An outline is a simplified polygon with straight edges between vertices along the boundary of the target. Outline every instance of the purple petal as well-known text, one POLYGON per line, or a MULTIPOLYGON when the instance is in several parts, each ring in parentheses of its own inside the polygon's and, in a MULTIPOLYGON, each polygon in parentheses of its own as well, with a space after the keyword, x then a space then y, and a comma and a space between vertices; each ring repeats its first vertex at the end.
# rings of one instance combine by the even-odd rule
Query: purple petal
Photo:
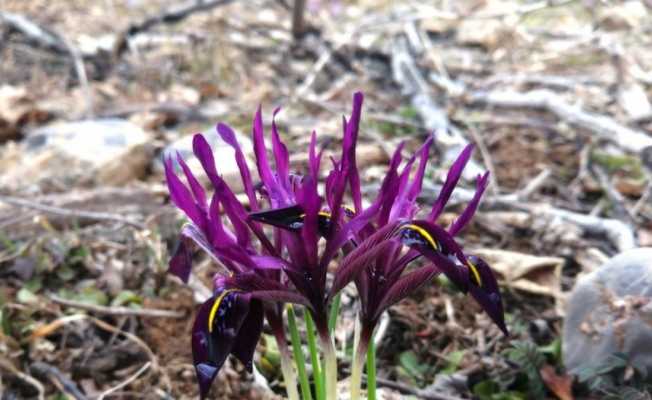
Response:
POLYGON ((193 141, 193 149, 196 156, 198 158, 215 189, 214 196, 218 196, 219 200, 222 204, 226 213, 234 228, 238 242, 241 246, 246 247, 249 243, 250 238, 248 226, 246 222, 247 218, 247 212, 223 179, 217 173, 213 154, 209 144, 203 136, 199 134, 194 136, 193 141))
POLYGON ((321 210, 321 199, 318 194, 317 189, 317 181, 309 177, 303 181, 300 191, 297 194, 297 199, 305 214, 302 228, 301 235, 308 260, 311 266, 317 266, 317 245, 319 237, 319 216, 318 214, 321 210))
POLYGON ((368 268, 373 264, 395 248, 395 241, 387 240, 378 244, 367 251, 357 255, 342 264, 342 266, 337 269, 335 278, 331 287, 329 295, 331 299, 350 282, 357 278, 358 275, 364 270, 368 268))
POLYGON ((436 267, 429 265, 410 272, 403 276, 395 282, 387 292, 379 303, 378 309, 373 317, 376 318, 382 313, 382 311, 394 304, 402 300, 421 287, 431 282, 432 278, 438 274, 439 271, 436 267))
POLYGON ((465 147, 449 170, 446 180, 439 194, 427 219, 430 221, 435 221, 440 215, 449 199, 461 176, 463 170, 470 158, 473 150, 473 145, 471 143, 465 147))
POLYGON ((415 160, 415 155, 408 160, 398 178, 397 191, 395 199, 390 212, 389 220, 394 220, 400 218, 411 218, 407 213, 410 209, 410 205, 408 201, 409 190, 408 187, 408 181, 413 164, 415 160))
MULTIPOLYGON (((467 260, 461 248, 449 233, 438 225, 428 221, 420 220, 413 220, 397 229, 397 233, 400 237, 403 243, 427 258, 431 261, 455 284, 462 290, 466 291, 468 287, 468 272, 466 266, 467 260)), ((397 264, 403 265, 409 261, 410 257, 414 257, 414 252, 408 252, 397 264)))
POLYGON ((286 190, 290 190, 289 175, 289 154, 286 146, 281 140, 275 121, 275 118, 281 107, 275 109, 273 113, 272 124, 272 147, 275 158, 278 177, 281 184, 286 190))
POLYGON ((401 160, 401 153, 405 143, 401 142, 395 152, 390 163, 389 169, 382 183, 380 191, 381 209, 378 218, 378 225, 380 226, 384 225, 388 222, 391 210, 397 195, 399 187, 399 180, 397 170, 401 160))
MULTIPOLYGON (((258 342, 262 333, 264 317, 264 309, 261 301, 251 300, 249 308, 249 312, 240 329, 237 340, 232 349, 232 354, 242 362, 250 374, 253 370, 253 358, 256 348, 258 342)), ((252 298, 254 297, 250 294, 252 298)))
POLYGON ((288 264, 285 260, 273 256, 269 256, 253 255, 251 258, 255 264, 257 269, 270 270, 279 270, 284 268, 288 264))
POLYGON ((312 131, 311 138, 309 148, 309 170, 312 177, 314 181, 318 181, 320 166, 321 156, 321 152, 317 156, 317 146, 316 131, 312 131))
POLYGON ((179 153, 177 151, 177 160, 183 171, 186 177, 188 183, 191 188, 194 198, 201 208, 206 209, 207 207, 207 203, 205 191, 179 153))
POLYGON ((192 258, 193 254, 188 242, 188 239, 182 235, 179 240, 177 247, 171 259, 170 259, 168 272, 180 278, 184 283, 188 282, 192 266, 192 258))
POLYGON ((411 187, 410 188, 408 196, 408 201, 414 202, 420 193, 422 188, 422 184, 428 159, 430 148, 434 140, 432 135, 430 135, 426 141, 417 152, 419 159, 419 164, 416 172, 413 178, 411 187))
POLYGON ((204 218, 200 209, 197 205, 191 193, 188 189, 175 174, 171 158, 167 158, 164 162, 165 175, 171 199, 175 205, 185 213, 189 219, 199 226, 204 225, 204 218))
POLYGON ((219 122, 216 129, 221 138, 235 150, 235 154, 236 162, 238 166, 245 191, 249 200, 252 210, 257 210, 258 206, 250 171, 246 159, 233 131, 228 125, 219 122))
POLYGON ((473 297, 505 335, 509 335, 508 330, 505 324, 503 307, 500 293, 496 279, 492 271, 485 261, 473 255, 468 255, 469 269, 475 269, 471 271, 470 276, 474 277, 471 281, 470 292, 473 297), (477 284, 476 272, 479 276, 481 285, 477 284))
POLYGON ((350 120, 345 125, 345 136, 343 142, 343 161, 346 157, 348 164, 343 167, 349 170, 348 175, 350 184, 351 194, 355 211, 360 212, 362 208, 361 197, 360 180, 356 160, 356 148, 359 129, 359 125, 361 117, 361 111, 364 98, 362 92, 355 92, 353 99, 353 108, 350 120))
POLYGON ((361 243, 350 253, 343 259, 335 273, 333 282, 329 294, 329 298, 333 298, 336 294, 350 282, 355 279, 358 274, 381 254, 392 247, 392 241, 388 239, 398 224, 389 224, 384 226, 371 236, 361 243))
POLYGON ((270 167, 267 155, 267 150, 264 138, 264 132, 261 107, 259 106, 253 121, 253 141, 257 167, 259 175, 269 195, 273 207, 277 207, 282 204, 282 197, 279 193, 279 188, 273 173, 270 167))
POLYGON ((206 398, 212 382, 224 363, 236 340, 238 332, 249 310, 249 298, 234 292, 220 292, 201 305, 194 322, 192 332, 192 347, 193 359, 200 387, 200 395, 202 399, 206 398))
POLYGON ((462 213, 452 224, 448 230, 451 235, 454 236, 465 227, 465 226, 471 219, 475 213, 479 204, 481 198, 488 184, 489 172, 488 170, 484 175, 478 177, 476 183, 476 189, 475 194, 462 213))
POLYGON ((286 290, 259 290, 250 292, 251 296, 262 301, 282 303, 289 303, 307 306, 311 303, 303 296, 297 292, 286 290))

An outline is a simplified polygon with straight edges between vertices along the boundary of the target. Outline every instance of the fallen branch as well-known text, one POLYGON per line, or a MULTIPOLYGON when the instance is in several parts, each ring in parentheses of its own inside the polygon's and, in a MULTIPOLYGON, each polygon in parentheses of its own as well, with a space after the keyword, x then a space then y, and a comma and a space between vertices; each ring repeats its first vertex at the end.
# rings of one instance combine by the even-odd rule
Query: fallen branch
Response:
POLYGON ((103 392, 98 396, 98 400, 102 400, 106 397, 119 390, 125 387, 137 379, 141 375, 149 369, 153 362, 149 361, 143 365, 140 369, 130 376, 125 380, 119 384, 103 392))
POLYGON ((196 13, 210 10, 219 6, 226 5, 233 2, 233 0, 213 0, 211 1, 197 0, 186 2, 176 8, 165 10, 158 14, 149 17, 138 23, 131 24, 123 33, 119 34, 114 46, 114 55, 117 59, 127 48, 129 38, 139 33, 146 31, 154 26, 164 23, 176 23, 196 13))
POLYGON ((37 395, 38 400, 45 400, 45 390, 43 385, 36 379, 30 375, 22 372, 13 366, 8 360, 3 358, 0 358, 0 368, 4 369, 8 371, 13 374, 21 380, 27 383, 37 390, 38 396, 37 395))
POLYGON ((572 125, 591 131, 602 139, 612 142, 626 150, 639 153, 652 145, 652 137, 640 131, 635 130, 621 124, 609 117, 589 112, 578 106, 568 103, 560 96, 548 90, 543 89, 522 93, 511 91, 494 91, 469 93, 466 98, 471 104, 480 104, 497 107, 516 108, 529 108, 547 111, 572 125))
MULTIPOLYGON (((619 220, 588 215, 553 207, 547 204, 537 203, 531 204, 523 202, 521 196, 510 194, 509 195, 489 196, 483 199, 482 206, 487 207, 509 208, 527 212, 536 216, 544 216, 548 218, 557 218, 577 226, 590 234, 604 236, 621 252, 637 246, 637 241, 632 227, 619 220)), ((475 192, 465 188, 457 187, 453 193, 449 205, 470 202, 475 192)), ((424 182, 423 200, 432 201, 441 190, 441 186, 424 182)))
POLYGON ((139 222, 136 222, 121 216, 108 213, 77 210, 70 209, 47 205, 20 198, 0 195, 0 202, 6 203, 14 206, 32 209, 47 213, 68 217, 72 217, 100 221, 110 221, 119 222, 140 229, 146 229, 145 225, 139 222))
POLYGON ((62 35, 39 25, 19 14, 0 11, 0 21, 6 24, 15 30, 21 33, 35 43, 43 47, 53 50, 58 53, 70 55, 79 83, 83 90, 86 98, 86 117, 92 116, 93 108, 93 100, 91 91, 88 84, 88 79, 85 68, 83 58, 79 50, 68 40, 62 35))
POLYGON ((111 307, 103 306, 70 300, 65 299, 55 296, 49 296, 49 299, 53 302, 64 306, 76 308, 100 314, 119 316, 133 316, 159 318, 182 318, 186 316, 185 312, 156 309, 151 309, 145 308, 137 309, 125 307, 111 307))
POLYGON ((87 400, 87 397, 81 391, 74 382, 67 377, 56 367, 41 361, 37 361, 31 365, 31 369, 35 374, 35 375, 47 378, 64 393, 71 396, 76 400, 87 400))
MULTIPOLYGON (((444 156, 447 163, 453 163, 460 151, 470 142, 450 123, 445 109, 433 100, 430 87, 424 75, 418 66, 413 53, 422 52, 424 48, 423 39, 412 22, 406 25, 404 34, 397 36, 394 41, 391 54, 391 63, 393 79, 401 88, 402 93, 410 98, 410 103, 415 109, 426 129, 437 137, 437 143, 447 147, 444 156)), ((470 160, 464 173, 466 177, 473 177, 481 173, 482 169, 474 160, 470 160)))
POLYGON ((6 24, 11 28, 21 33, 35 43, 43 47, 48 48, 63 54, 68 53, 68 47, 62 39, 55 33, 31 21, 25 17, 18 14, 0 11, 0 21, 6 24))

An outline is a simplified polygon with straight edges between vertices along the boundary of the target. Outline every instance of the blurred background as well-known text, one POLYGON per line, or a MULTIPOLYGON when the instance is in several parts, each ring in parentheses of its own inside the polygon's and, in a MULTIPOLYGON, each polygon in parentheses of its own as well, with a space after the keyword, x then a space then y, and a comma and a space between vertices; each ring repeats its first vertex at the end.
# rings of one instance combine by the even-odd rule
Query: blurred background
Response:
MULTIPOLYGON (((209 132, 220 172, 239 191, 239 174, 231 152, 212 132, 218 120, 234 126, 249 156, 252 114, 262 104, 267 127, 275 107, 283 106, 277 120, 296 170, 303 170, 310 131, 316 129, 320 143, 336 150, 341 134, 341 116, 349 112, 353 91, 366 93, 358 158, 367 199, 373 199, 392 151, 405 140, 407 156, 433 133, 437 138, 421 203, 432 204, 452 160, 467 143, 476 144, 475 156, 440 223, 449 224, 473 193, 475 174, 488 169, 493 177, 479 212, 462 236, 464 247, 488 260, 500 278, 511 336, 505 339, 475 304, 446 284, 432 284, 384 315, 378 350, 379 385, 384 399, 650 399, 648 371, 652 373, 652 251, 638 248, 652 245, 651 173, 652 169, 652 3, 648 1, 551 0, 539 1, 206 0, 202 1, 140 0, 0 0, 0 394, 4 399, 189 399, 198 396, 188 340, 195 303, 206 297, 216 267, 204 259, 196 270, 198 277, 188 288, 165 273, 183 218, 169 203, 162 173, 162 156, 178 151, 191 160, 191 134, 209 132)), ((274 341, 262 339, 256 357, 258 374, 253 378, 236 361, 229 361, 213 387, 213 399, 276 399, 283 390, 274 341)), ((336 335, 342 370, 348 369, 356 291, 347 287, 336 335)))

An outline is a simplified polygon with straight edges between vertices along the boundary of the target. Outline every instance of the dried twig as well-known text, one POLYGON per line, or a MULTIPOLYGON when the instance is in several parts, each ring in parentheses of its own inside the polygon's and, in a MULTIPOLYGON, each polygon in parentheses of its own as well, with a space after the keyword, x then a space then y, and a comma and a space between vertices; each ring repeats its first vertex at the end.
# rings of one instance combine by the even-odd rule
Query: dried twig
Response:
POLYGON ((69 51, 66 45, 57 34, 33 22, 21 15, 8 12, 0 11, 0 21, 6 24, 16 31, 18 31, 24 35, 30 40, 39 45, 56 51, 60 53, 66 53, 69 51))
MULTIPOLYGON (((393 78, 401 87, 402 93, 409 97, 411 105, 415 108, 426 129, 434 133, 437 137, 437 142, 447 148, 444 157, 447 163, 452 163, 463 147, 468 144, 467 139, 462 136, 461 132, 452 126, 444 108, 436 103, 431 96, 431 90, 412 52, 423 50, 424 46, 421 40, 422 36, 414 33, 415 28, 407 24, 406 33, 395 38, 392 49, 391 60, 393 78)), ((475 176, 483 171, 478 164, 471 160, 465 171, 465 176, 475 176)))
MULTIPOLYGON (((461 398, 456 396, 443 394, 437 394, 430 390, 426 389, 421 389, 408 385, 398 382, 378 377, 376 379, 378 385, 381 386, 390 388, 399 391, 403 393, 412 395, 422 399, 429 400, 464 400, 461 398)), ((365 373, 364 378, 365 382, 367 378, 365 373)))
POLYGON ((523 108, 529 108, 546 110, 561 119, 573 125, 589 130, 602 139, 612 142, 624 149, 637 153, 652 145, 652 137, 642 132, 632 129, 621 124, 609 117, 588 112, 578 106, 570 104, 556 94, 548 90, 536 90, 524 93, 512 91, 501 91, 497 91, 469 93, 467 100, 472 103, 500 107, 523 108))
POLYGON ((628 223, 632 224, 634 223, 634 219, 625 205, 625 200, 622 194, 614 187, 606 173, 603 169, 596 165, 594 165, 592 169, 598 178, 599 182, 610 201, 614 207, 614 212, 616 216, 627 221, 628 223))
POLYGON ((98 396, 97 400, 103 400, 107 396, 123 388, 128 385, 134 381, 148 369, 152 365, 152 361, 146 363, 139 369, 125 380, 119 384, 103 392, 98 396))
POLYGON ((12 28, 20 32, 30 40, 42 46, 53 50, 59 53, 68 54, 72 60, 77 77, 86 97, 86 116, 92 116, 93 108, 93 100, 91 91, 88 84, 88 79, 85 68, 83 58, 79 50, 68 40, 61 34, 41 26, 23 16, 18 14, 0 11, 0 22, 4 22, 12 28))
MULTIPOLYGON (((554 207, 547 204, 537 203, 525 203, 519 199, 518 195, 510 194, 509 195, 489 196, 483 199, 482 206, 487 207, 505 207, 527 212, 533 215, 544 216, 551 218, 558 218, 564 221, 578 226, 588 233, 603 236, 609 239, 620 252, 637 247, 637 240, 631 226, 619 220, 615 219, 582 214, 554 207)), ((465 188, 457 187, 453 193, 449 204, 457 204, 470 201, 474 195, 474 191, 465 188)), ((441 190, 441 186, 424 182, 424 189, 422 196, 428 201, 432 201, 441 190)))
POLYGON ((0 195, 0 201, 10 205, 27 208, 43 212, 62 216, 101 221, 108 221, 119 222, 140 229, 146 229, 145 225, 139 222, 134 221, 118 215, 108 213, 77 210, 70 209, 47 205, 20 198, 9 196, 0 195))
POLYGON ((119 57, 127 48, 129 38, 137 34, 145 31, 157 25, 164 23, 175 23, 180 21, 195 13, 210 10, 219 6, 230 4, 234 0, 212 0, 208 1, 202 0, 190 0, 173 9, 164 10, 158 14, 149 17, 138 23, 131 24, 123 33, 119 35, 114 46, 114 56, 119 57))
POLYGON ((467 125, 468 127, 468 131, 472 137, 476 144, 479 150, 485 165, 490 174, 489 188, 492 194, 497 194, 501 191, 498 183, 497 178, 496 170, 494 165, 493 158, 487 147, 483 137, 481 133, 477 131, 475 127, 471 125, 467 125))
POLYGON ((67 377, 56 367, 41 361, 37 361, 30 366, 36 375, 40 375, 49 379, 63 392, 71 396, 76 400, 86 400, 87 398, 80 390, 75 383, 67 377))
POLYGON ((186 316, 185 312, 167 310, 142 308, 140 309, 136 309, 124 307, 110 307, 75 301, 65 299, 55 296, 49 296, 49 298, 52 302, 69 307, 72 307, 93 312, 98 314, 120 316, 133 316, 159 318, 182 318, 186 316))
POLYGON ((8 360, 4 358, 0 358, 0 368, 5 369, 33 387, 35 388, 38 393, 38 400, 45 400, 45 390, 42 384, 32 376, 22 372, 14 367, 8 360))

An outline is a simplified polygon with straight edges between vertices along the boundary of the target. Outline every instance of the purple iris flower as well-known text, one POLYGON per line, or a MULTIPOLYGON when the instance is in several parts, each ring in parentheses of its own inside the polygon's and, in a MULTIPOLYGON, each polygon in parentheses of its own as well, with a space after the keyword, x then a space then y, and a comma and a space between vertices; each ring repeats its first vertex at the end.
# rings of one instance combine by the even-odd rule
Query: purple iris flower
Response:
POLYGON ((312 134, 309 150, 308 172, 303 176, 290 173, 289 154, 279 135, 276 124, 272 121, 272 146, 275 168, 270 167, 264 137, 261 110, 257 111, 253 124, 253 141, 259 182, 255 182, 233 131, 225 124, 218 124, 217 131, 223 140, 233 147, 251 212, 247 211, 218 173, 210 146, 201 134, 195 135, 192 147, 214 189, 210 199, 183 159, 177 154, 177 160, 186 178, 187 185, 175 174, 172 158, 165 160, 165 169, 171 200, 191 220, 182 228, 180 244, 170 262, 170 272, 187 282, 191 271, 193 246, 198 246, 227 270, 228 274, 218 274, 214 281, 214 295, 200 307, 193 329, 193 356, 202 398, 206 395, 212 382, 229 354, 233 354, 249 367, 266 316, 279 342, 285 342, 282 321, 282 304, 286 302, 304 305, 310 310, 324 344, 330 343, 327 325, 327 270, 331 261, 348 242, 358 227, 366 225, 373 214, 373 209, 362 213, 358 171, 355 167, 355 152, 362 100, 362 94, 356 94, 351 121, 344 120, 344 135, 342 155, 339 161, 333 160, 333 168, 325 181, 326 193, 325 200, 318 194, 318 182, 322 152, 317 150, 316 134, 312 134), (354 209, 342 208, 344 193, 348 186, 353 197, 354 209), (261 223, 276 225, 269 239, 261 223), (324 248, 320 253, 318 241, 323 237, 327 240, 324 248), (260 211, 263 206, 272 211, 260 211))
MULTIPOLYGON (((394 154, 376 199, 369 207, 362 210, 360 196, 360 183, 354 157, 347 158, 347 138, 354 141, 358 135, 349 138, 345 132, 343 162, 353 163, 348 173, 348 181, 354 208, 342 213, 355 222, 353 228, 340 230, 340 237, 350 241, 344 249, 347 254, 334 274, 334 280, 327 297, 327 301, 335 296, 349 282, 354 281, 360 296, 363 327, 362 341, 369 337, 381 313, 390 306, 401 300, 441 272, 464 292, 469 292, 501 330, 506 334, 501 297, 495 277, 486 262, 475 256, 466 254, 454 238, 472 218, 488 183, 489 173, 477 177, 476 193, 463 212, 447 230, 434 223, 442 212, 461 176, 463 170, 471 156, 473 146, 468 144, 451 167, 441 191, 430 212, 423 218, 416 217, 419 210, 416 200, 421 191, 432 138, 428 139, 413 157, 407 160, 400 172, 402 143, 394 154), (408 270, 411 262, 421 257, 430 262, 424 266, 408 270)), ((292 229, 291 218, 280 218, 287 209, 261 212, 253 215, 266 217, 259 220, 292 229)), ((359 122, 362 97, 357 93, 354 103, 355 122, 359 122)), ((339 201, 330 203, 333 216, 341 206, 341 191, 334 191, 339 201)), ((343 177, 337 175, 338 162, 328 181, 343 177)), ((331 229, 336 229, 343 224, 331 222, 331 229)), ((337 246, 344 246, 343 242, 337 242, 337 246)), ((314 205, 313 210, 321 209, 314 205)), ((319 225, 315 218, 315 226, 319 225)))
POLYGON ((495 277, 485 262, 474 256, 465 254, 454 238, 472 217, 488 182, 488 173, 478 177, 476 194, 458 219, 447 230, 435 224, 458 181, 472 150, 471 145, 465 149, 451 168, 441 192, 427 217, 419 218, 416 200, 420 192, 432 139, 428 139, 418 152, 408 160, 400 173, 402 144, 393 156, 378 196, 369 206, 363 208, 358 168, 355 155, 363 98, 361 92, 353 96, 353 111, 349 120, 344 118, 341 157, 331 159, 332 167, 324 183, 324 194, 320 195, 318 189, 322 151, 318 151, 315 132, 311 135, 307 172, 302 175, 290 174, 289 152, 281 140, 274 119, 272 123, 272 149, 274 169, 270 164, 265 143, 261 110, 256 113, 253 123, 253 139, 258 177, 255 181, 233 131, 225 124, 218 124, 217 132, 234 150, 250 210, 245 208, 218 173, 212 151, 202 134, 194 135, 193 149, 211 183, 213 190, 211 199, 181 157, 176 157, 186 179, 185 185, 175 173, 172 158, 165 160, 165 171, 171 199, 190 221, 182 228, 180 244, 170 262, 170 271, 186 282, 191 272, 193 247, 199 247, 227 270, 214 278, 214 295, 200 306, 193 328, 192 351, 202 399, 206 397, 209 387, 230 353, 250 368, 265 317, 279 342, 281 353, 286 345, 282 317, 283 303, 303 304, 313 317, 325 354, 326 386, 335 390, 337 377, 335 355, 327 324, 329 303, 340 290, 353 280, 359 292, 362 306, 363 337, 361 343, 367 342, 382 311, 405 297, 439 273, 443 273, 462 290, 471 294, 501 329, 506 333, 500 296, 495 277), (342 253, 332 280, 327 279, 329 265, 342 253), (412 269, 409 264, 420 256, 430 263, 412 269))
MULTIPOLYGON (((165 159, 165 172, 171 199, 175 205, 185 213, 190 221, 182 228, 180 243, 170 262, 170 272, 187 282, 191 273, 193 246, 197 246, 226 269, 226 273, 215 276, 213 296, 200 306, 192 331, 192 351, 202 399, 206 396, 212 382, 229 354, 233 354, 251 370, 254 350, 262 331, 265 315, 280 343, 286 343, 281 314, 283 302, 301 303, 304 299, 288 286, 287 279, 281 272, 285 261, 280 255, 283 249, 282 234, 277 231, 271 241, 260 224, 250 219, 247 211, 218 173, 210 146, 200 133, 193 137, 193 150, 212 184, 213 192, 210 198, 182 158, 177 154, 177 159, 188 184, 183 183, 175 173, 172 158, 165 159)), ((278 207, 295 202, 295 195, 292 189, 292 179, 289 173, 289 156, 285 146, 281 141, 274 122, 272 126, 272 141, 276 170, 271 170, 267 157, 263 133, 262 115, 259 108, 254 119, 253 134, 258 172, 263 185, 257 190, 243 152, 231 128, 223 124, 218 124, 217 131, 224 141, 234 148, 236 161, 239 167, 244 188, 251 210, 258 210, 261 206, 278 207)))
MULTIPOLYGON (((377 321, 384 310, 406 297, 420 287, 430 282, 433 277, 442 273, 463 292, 469 292, 501 330, 507 335, 501 298, 495 276, 485 261, 476 256, 465 253, 454 238, 470 220, 477 208, 482 195, 488 183, 488 173, 478 176, 475 195, 460 216, 446 230, 435 223, 452 193, 472 152, 473 146, 467 146, 451 167, 441 191, 430 212, 424 217, 417 217, 419 209, 415 200, 420 193, 431 142, 430 138, 406 163, 399 173, 402 145, 395 152, 381 187, 377 201, 381 203, 375 218, 366 226, 358 231, 354 239, 359 245, 341 263, 335 276, 352 275, 360 296, 362 325, 361 344, 370 338, 377 321), (410 269, 410 264, 418 258, 426 258, 426 265, 410 269), (417 157, 419 165, 412 171, 417 157)), ((334 285, 333 290, 339 290, 339 285, 334 285)))

